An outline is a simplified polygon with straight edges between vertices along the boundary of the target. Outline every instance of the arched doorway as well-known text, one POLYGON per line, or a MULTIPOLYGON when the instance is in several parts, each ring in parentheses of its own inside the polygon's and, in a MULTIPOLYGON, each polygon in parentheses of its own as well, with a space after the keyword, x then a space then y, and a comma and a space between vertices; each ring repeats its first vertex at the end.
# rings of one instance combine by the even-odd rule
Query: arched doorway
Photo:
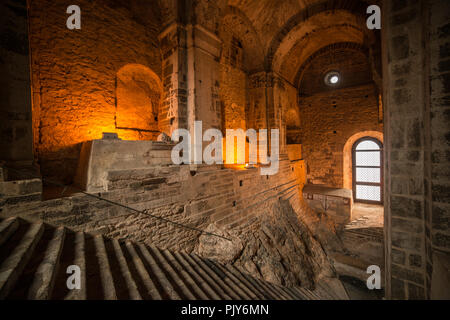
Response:
POLYGON ((383 203, 383 173, 382 169, 383 165, 383 148, 382 144, 379 140, 372 137, 364 137, 357 140, 352 147, 353 195, 355 202, 372 203, 379 204, 383 203))

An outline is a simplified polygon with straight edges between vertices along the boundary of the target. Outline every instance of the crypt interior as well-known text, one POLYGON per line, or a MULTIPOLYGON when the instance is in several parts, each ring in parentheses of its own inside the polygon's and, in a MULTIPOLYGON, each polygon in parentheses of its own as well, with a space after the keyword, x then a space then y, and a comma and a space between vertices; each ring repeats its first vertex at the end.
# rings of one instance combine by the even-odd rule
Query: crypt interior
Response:
POLYGON ((397 299, 450 299, 450 123, 450 2, 434 0, 363 1, 357 0, 79 0, 81 28, 68 29, 67 0, 6 0, 1 2, 0 197, 0 299, 294 299, 298 300, 397 299), (201 134, 212 127, 222 132, 224 148, 228 129, 278 130, 279 136, 257 137, 258 143, 268 148, 279 143, 278 172, 265 175, 260 150, 257 164, 249 163, 250 138, 228 150, 237 160, 239 151, 246 154, 243 163, 174 163, 171 156, 177 142, 171 137, 178 128, 196 135, 195 122, 202 121, 201 134), (367 9, 371 4, 381 7, 381 29, 369 29, 367 9), (77 265, 81 272, 80 289, 72 290, 66 284, 68 266, 77 265), (380 268, 380 289, 368 290, 368 266, 380 268))

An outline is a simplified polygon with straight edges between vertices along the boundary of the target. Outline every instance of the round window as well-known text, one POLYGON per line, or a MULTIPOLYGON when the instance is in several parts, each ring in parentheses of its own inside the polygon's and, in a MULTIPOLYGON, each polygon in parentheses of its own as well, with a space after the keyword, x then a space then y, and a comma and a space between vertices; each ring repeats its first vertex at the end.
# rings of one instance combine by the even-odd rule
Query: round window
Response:
POLYGON ((331 86, 335 86, 339 84, 341 80, 341 77, 339 72, 335 71, 330 71, 325 75, 324 80, 325 84, 331 86))

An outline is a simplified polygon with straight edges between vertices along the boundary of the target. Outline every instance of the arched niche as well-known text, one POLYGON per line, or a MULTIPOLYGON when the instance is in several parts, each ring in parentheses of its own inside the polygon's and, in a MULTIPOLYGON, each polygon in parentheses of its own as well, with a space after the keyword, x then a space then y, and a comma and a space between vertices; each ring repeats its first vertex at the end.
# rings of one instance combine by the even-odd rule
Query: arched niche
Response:
POLYGON ((144 65, 136 64, 127 64, 117 72, 116 83, 116 129, 132 130, 141 132, 158 132, 158 112, 160 103, 162 96, 162 86, 159 77, 150 69, 144 65))

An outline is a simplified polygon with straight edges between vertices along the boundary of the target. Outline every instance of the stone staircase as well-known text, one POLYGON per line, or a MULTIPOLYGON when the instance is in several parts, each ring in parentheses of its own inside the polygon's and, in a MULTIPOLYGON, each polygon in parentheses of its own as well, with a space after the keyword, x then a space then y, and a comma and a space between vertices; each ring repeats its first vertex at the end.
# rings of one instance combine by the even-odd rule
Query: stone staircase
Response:
POLYGON ((128 241, 124 242, 82 232, 75 232, 63 227, 56 227, 40 222, 34 223, 18 218, 0 219, 0 299, 73 299, 77 300, 118 299, 215 299, 289 299, 304 300, 333 299, 340 298, 331 294, 328 288, 319 286, 313 291, 298 287, 288 288, 266 282, 243 273, 232 266, 224 266, 196 255, 159 249, 155 247, 128 241), (71 274, 66 272, 69 265, 78 265, 81 271, 81 288, 72 290, 67 289, 66 281, 71 274))
POLYGON ((339 234, 343 246, 343 250, 330 254, 334 266, 337 272, 341 276, 348 276, 359 280, 365 283, 368 277, 367 268, 372 265, 376 265, 380 267, 382 276, 381 279, 382 286, 384 289, 384 244, 383 227, 368 226, 364 217, 351 221, 339 234))

